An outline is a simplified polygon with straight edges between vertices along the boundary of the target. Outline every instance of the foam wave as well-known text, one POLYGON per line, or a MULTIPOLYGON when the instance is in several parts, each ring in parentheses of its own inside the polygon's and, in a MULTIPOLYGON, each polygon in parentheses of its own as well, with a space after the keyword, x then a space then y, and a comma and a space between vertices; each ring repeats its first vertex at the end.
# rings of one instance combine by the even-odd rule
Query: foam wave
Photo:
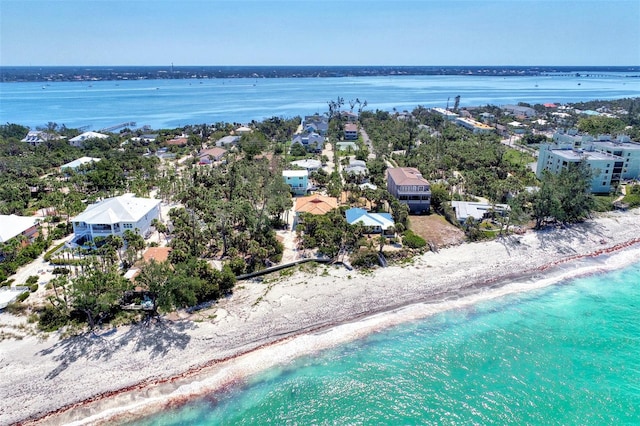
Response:
POLYGON ((584 255, 578 255, 545 265, 527 273, 488 282, 471 284, 462 294, 457 292, 401 306, 389 311, 379 312, 352 322, 320 327, 314 330, 305 330, 297 334, 230 358, 210 363, 176 377, 138 385, 124 390, 97 397, 90 401, 77 404, 40 420, 45 424, 51 422, 75 425, 99 424, 131 421, 168 408, 182 404, 200 396, 222 390, 267 369, 288 363, 299 357, 311 355, 336 346, 362 338, 368 335, 400 324, 418 320, 453 309, 464 309, 480 302, 540 289, 578 277, 611 271, 636 263, 640 257, 640 247, 635 246, 640 240, 636 239, 584 255))

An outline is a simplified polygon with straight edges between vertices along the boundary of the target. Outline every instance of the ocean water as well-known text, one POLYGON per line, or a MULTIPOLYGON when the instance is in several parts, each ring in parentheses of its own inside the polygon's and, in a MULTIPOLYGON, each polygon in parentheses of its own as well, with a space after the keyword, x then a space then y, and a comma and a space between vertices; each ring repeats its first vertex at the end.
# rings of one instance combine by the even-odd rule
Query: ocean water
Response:
POLYGON ((386 424, 556 424, 605 425, 640 424, 640 263, 620 270, 568 281, 538 290, 508 296, 441 313, 416 322, 409 323, 267 370, 227 389, 133 423, 139 425, 386 424))
POLYGON ((640 96, 640 78, 625 78, 623 73, 607 73, 605 77, 527 76, 500 77, 478 76, 398 76, 319 78, 264 78, 156 80, 32 83, 0 83, 0 123, 17 123, 33 128, 53 122, 75 128, 83 127, 94 131, 127 122, 135 122, 137 127, 148 125, 155 129, 179 127, 188 124, 224 122, 246 122, 276 116, 289 117, 327 112, 328 101, 343 97, 348 108, 348 101, 358 99, 368 102, 367 110, 411 110, 419 105, 428 107, 453 105, 455 96, 461 95, 460 106, 501 105, 520 102, 537 103, 557 102, 561 103, 640 96))

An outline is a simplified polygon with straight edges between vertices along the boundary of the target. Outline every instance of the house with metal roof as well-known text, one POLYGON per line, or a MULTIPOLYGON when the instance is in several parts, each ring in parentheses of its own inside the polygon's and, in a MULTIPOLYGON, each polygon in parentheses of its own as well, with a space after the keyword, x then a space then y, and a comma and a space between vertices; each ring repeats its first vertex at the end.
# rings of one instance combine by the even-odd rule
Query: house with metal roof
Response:
POLYGON ((299 167, 308 171, 308 172, 312 172, 317 170, 321 168, 323 166, 322 165, 321 161, 313 159, 304 159, 300 160, 293 161, 289 164, 299 167))
POLYGON ((39 227, 37 218, 33 217, 25 217, 12 214, 10 215, 0 215, 0 243, 5 243, 13 238, 21 235, 25 236, 28 240, 32 240, 38 236, 38 231, 39 227))
POLYGON ((477 202, 451 201, 451 205, 455 212, 457 220, 461 223, 464 223, 470 217, 477 221, 480 221, 488 217, 492 214, 497 214, 503 216, 509 211, 510 207, 506 204, 493 204, 477 202))
POLYGON ((135 197, 133 193, 106 199, 86 207, 84 212, 72 219, 74 234, 74 242, 80 244, 98 237, 105 237, 111 235, 123 236, 125 231, 129 230, 145 236, 149 233, 152 220, 160 218, 160 200, 135 197))
POLYGON ((395 224, 390 213, 371 213, 361 208, 351 208, 345 211, 346 220, 351 225, 360 224, 363 226, 366 233, 381 233, 384 235, 392 236, 395 231, 393 231, 395 224))
POLYGON ((239 142, 240 138, 240 136, 232 135, 228 135, 217 140, 216 145, 218 147, 236 146, 239 142))
POLYGON ((78 168, 83 165, 101 161, 101 159, 99 158, 87 157, 85 156, 72 161, 61 166, 60 165, 60 170, 62 173, 65 169, 68 170, 74 170, 74 171, 78 168))
POLYGON ((89 132, 85 132, 69 140, 70 144, 77 147, 82 147, 85 141, 96 139, 105 139, 110 136, 104 134, 90 131, 89 132))
POLYGON ((29 131, 25 137, 20 141, 23 142, 28 143, 33 146, 36 147, 40 145, 49 141, 61 139, 61 137, 57 135, 52 134, 42 131, 29 131))

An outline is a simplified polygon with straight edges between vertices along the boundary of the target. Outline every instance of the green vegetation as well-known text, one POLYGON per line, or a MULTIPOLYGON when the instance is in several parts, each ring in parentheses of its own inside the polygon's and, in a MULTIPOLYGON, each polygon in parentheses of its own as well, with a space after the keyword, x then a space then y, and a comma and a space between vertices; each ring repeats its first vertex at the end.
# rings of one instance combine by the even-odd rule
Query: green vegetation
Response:
MULTIPOLYGON (((144 289, 135 293, 130 282, 123 279, 121 268, 137 265, 147 244, 137 232, 128 231, 121 237, 97 238, 91 251, 77 250, 58 255, 63 243, 45 253, 45 260, 72 266, 55 270, 57 277, 48 284, 54 294, 38 312, 40 329, 51 330, 70 324, 85 324, 92 328, 107 321, 118 322, 134 319, 138 315, 121 310, 125 300, 151 301, 150 315, 204 303, 222 297, 233 290, 236 275, 257 271, 281 261, 284 248, 275 235, 287 221, 292 199, 281 174, 292 157, 312 157, 302 146, 288 147, 301 118, 272 118, 249 124, 251 131, 241 137, 238 147, 230 148, 223 163, 210 168, 198 166, 197 152, 238 127, 228 122, 158 130, 158 142, 136 142, 130 138, 142 132, 127 130, 106 139, 88 141, 80 148, 70 146, 66 140, 53 138, 36 148, 19 141, 29 129, 15 124, 0 125, 0 214, 32 214, 38 209, 46 213, 40 237, 30 244, 20 237, 0 246, 5 261, 0 262, 0 282, 47 249, 52 240, 68 235, 72 229, 71 218, 84 210, 89 202, 129 192, 146 197, 154 189, 162 200, 180 205, 169 212, 170 225, 154 221, 159 238, 150 244, 162 246, 162 237, 172 249, 168 262, 143 264, 136 284, 144 289), (187 158, 180 162, 161 162, 157 156, 147 154, 158 150, 166 141, 184 133, 187 137, 186 147, 167 146, 168 151, 187 158), (102 159, 71 171, 59 172, 59 166, 84 155, 102 159)), ((360 139, 356 153, 336 153, 333 172, 317 171, 311 178, 332 197, 345 195, 348 203, 391 213, 406 249, 389 252, 388 257, 402 259, 414 250, 425 249, 427 241, 410 231, 408 206, 394 199, 384 187, 387 164, 415 167, 432 183, 432 210, 459 226, 448 201, 487 198, 490 203, 509 203, 511 214, 463 224, 470 240, 491 238, 509 231, 510 226, 534 219, 536 228, 555 223, 573 223, 586 219, 592 210, 606 210, 614 197, 594 197, 588 192, 590 175, 584 165, 572 166, 556 176, 547 175, 539 182, 527 166, 536 158, 503 145, 496 134, 476 134, 447 122, 423 106, 408 113, 362 110, 367 104, 356 99, 347 103, 360 114, 360 124, 369 134, 376 159, 369 159, 369 150, 360 139), (379 187, 375 190, 359 188, 360 179, 340 175, 338 166, 348 164, 347 154, 367 162, 369 181, 379 187), (539 187, 539 191, 524 191, 529 186, 539 187)), ((362 227, 347 225, 342 208, 320 216, 302 214, 298 228, 300 248, 316 251, 334 259, 350 252, 353 265, 366 268, 378 264, 376 245, 383 251, 387 240, 364 238, 362 227)), ((567 123, 594 134, 624 132, 637 137, 640 112, 640 100, 610 101, 609 108, 627 111, 618 118, 567 116, 567 123)), ((340 112, 346 101, 340 97, 329 102, 329 140, 341 141, 347 117, 340 112)), ((74 137, 80 131, 49 123, 42 130, 51 135, 74 137)), ((640 205, 640 187, 629 185, 623 201, 633 207, 640 205)), ((473 111, 493 113, 498 124, 513 120, 496 107, 486 106, 473 111)), ((522 145, 533 146, 546 140, 545 135, 523 134, 522 145)), ((601 101, 583 104, 583 109, 606 107, 601 101)), ((540 115, 552 119, 543 105, 533 105, 540 115)), ((26 285, 37 290, 37 277, 26 285)))
POLYGON ((622 201, 627 204, 628 204, 630 208, 640 207, 640 184, 634 184, 632 185, 627 185, 626 194, 622 201))
POLYGON ((410 230, 406 230, 403 234, 403 245, 409 248, 414 249, 421 249, 425 247, 427 243, 423 238, 415 234, 410 230))

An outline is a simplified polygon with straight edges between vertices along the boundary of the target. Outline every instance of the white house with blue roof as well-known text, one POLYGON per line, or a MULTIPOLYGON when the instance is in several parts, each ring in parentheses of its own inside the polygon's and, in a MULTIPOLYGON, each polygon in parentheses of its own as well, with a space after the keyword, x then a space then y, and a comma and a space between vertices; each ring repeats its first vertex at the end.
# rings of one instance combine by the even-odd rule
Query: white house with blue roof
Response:
POLYGON ((371 213, 361 208, 351 208, 345 211, 346 220, 349 224, 354 225, 360 223, 364 228, 366 233, 380 233, 386 236, 392 237, 395 233, 394 227, 395 223, 390 213, 371 213))

